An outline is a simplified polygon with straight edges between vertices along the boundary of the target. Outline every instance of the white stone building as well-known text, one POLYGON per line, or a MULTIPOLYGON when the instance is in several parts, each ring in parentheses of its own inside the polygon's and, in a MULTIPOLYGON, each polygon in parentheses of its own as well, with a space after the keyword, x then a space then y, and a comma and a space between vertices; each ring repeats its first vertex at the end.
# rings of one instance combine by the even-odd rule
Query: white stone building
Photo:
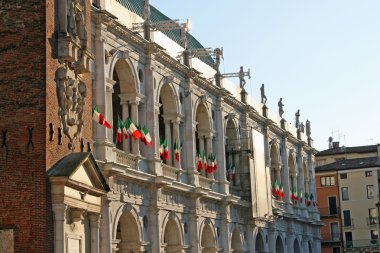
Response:
MULTIPOLYGON (((143 23, 144 0, 99 0, 94 2, 91 10, 93 51, 96 58, 92 71, 94 87, 94 102, 114 128, 108 129, 94 122, 94 156, 111 190, 102 199, 101 208, 99 253, 116 252, 174 252, 320 252, 320 222, 317 207, 291 204, 290 189, 295 187, 301 192, 315 193, 314 170, 314 153, 311 137, 296 129, 249 96, 244 104, 240 98, 241 89, 224 78, 218 87, 213 77, 218 73, 212 66, 213 60, 210 56, 200 59, 191 56, 188 63, 178 58, 185 49, 180 46, 180 30, 156 31, 152 27, 144 37, 144 31, 131 31, 135 23, 143 23), (116 136, 118 115, 124 120, 129 117, 136 123, 146 126, 152 136, 154 144, 152 148, 130 138, 116 144, 116 136), (197 171, 197 154, 204 150, 207 156, 214 153, 218 168, 213 172, 197 171), (171 158, 163 162, 159 154, 159 137, 167 139, 171 158), (277 201, 272 196, 272 186, 275 180, 283 185, 285 194, 284 201, 277 201), (175 142, 183 143, 179 162, 175 160, 172 150, 175 142), (226 174, 230 164, 235 164, 236 178, 228 182, 226 174)), ((151 6, 150 13, 151 24, 168 18, 151 6)), ((188 52, 202 47, 191 35, 187 34, 188 52)))

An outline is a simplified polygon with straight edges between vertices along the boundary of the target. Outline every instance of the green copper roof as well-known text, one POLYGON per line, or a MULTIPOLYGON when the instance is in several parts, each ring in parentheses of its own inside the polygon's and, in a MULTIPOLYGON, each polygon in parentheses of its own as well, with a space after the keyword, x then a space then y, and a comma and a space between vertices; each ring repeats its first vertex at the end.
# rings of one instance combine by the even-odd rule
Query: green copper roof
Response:
MULTIPOLYGON (((144 4, 144 0, 117 0, 119 3, 129 10, 133 12, 142 17, 143 13, 144 4)), ((155 22, 167 20, 171 20, 168 17, 155 8, 156 7, 151 6, 151 17, 150 15, 151 22, 155 22)), ((169 31, 163 31, 163 33, 178 44, 181 45, 180 34, 180 30, 171 30, 169 31)), ((197 49, 204 48, 191 34, 187 33, 187 37, 189 45, 189 49, 197 49)), ((212 67, 214 62, 211 56, 207 56, 209 57, 205 57, 199 58, 204 62, 212 67)))

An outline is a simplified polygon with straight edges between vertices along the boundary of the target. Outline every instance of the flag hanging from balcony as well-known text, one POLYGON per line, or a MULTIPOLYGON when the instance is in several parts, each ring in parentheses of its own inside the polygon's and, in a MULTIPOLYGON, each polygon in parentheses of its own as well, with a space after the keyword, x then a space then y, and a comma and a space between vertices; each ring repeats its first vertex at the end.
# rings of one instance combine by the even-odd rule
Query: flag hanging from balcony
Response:
POLYGON ((167 139, 165 138, 161 143, 161 139, 160 142, 160 156, 162 160, 168 160, 170 156, 169 157, 169 153, 167 139))
POLYGON ((174 149, 175 160, 178 162, 180 161, 180 147, 179 142, 178 144, 176 140, 175 140, 173 149, 174 149))
POLYGON ((148 130, 145 125, 144 126, 141 131, 142 137, 142 141, 143 141, 145 145, 150 145, 150 147, 153 147, 153 142, 149 132, 148 131, 148 130))
POLYGON ((299 204, 302 204, 303 202, 303 193, 302 192, 298 192, 298 198, 299 204))
POLYGON ((163 148, 163 144, 162 146, 163 141, 162 143, 160 136, 159 139, 159 155, 161 158, 162 159, 164 149, 163 148))
POLYGON ((117 137, 117 142, 122 142, 123 133, 122 132, 122 128, 124 128, 124 124, 119 115, 118 117, 118 122, 117 137))
POLYGON ((216 155, 214 155, 214 166, 213 170, 216 171, 217 169, 217 164, 216 155))
POLYGON ((105 120, 104 116, 100 113, 99 114, 99 109, 97 105, 95 105, 92 111, 92 115, 93 119, 94 120, 100 124, 101 125, 105 126, 107 128, 111 128, 111 125, 105 120))
POLYGON ((125 126, 129 134, 133 136, 135 140, 139 140, 137 139, 141 138, 141 134, 139 130, 137 128, 133 122, 130 118, 127 118, 126 122, 125 120, 125 126))
POLYGON ((213 154, 209 154, 208 159, 207 169, 206 172, 210 174, 211 173, 215 170, 215 158, 213 154))
POLYGON ((203 161, 203 168, 207 171, 208 164, 207 161, 206 153, 204 150, 203 161))
POLYGON ((283 199, 285 198, 285 195, 283 186, 281 183, 280 188, 280 198, 283 199))
POLYGON ((280 188, 278 182, 278 180, 276 179, 273 186, 273 190, 271 191, 273 191, 273 195, 277 197, 280 197, 280 188))
POLYGON ((314 199, 314 196, 311 192, 310 197, 310 202, 314 205, 312 206, 316 206, 314 199))
POLYGON ((197 159, 197 169, 198 171, 202 170, 203 166, 203 162, 204 158, 203 157, 205 156, 203 151, 199 151, 197 159))
POLYGON ((311 201, 309 199, 309 195, 306 191, 305 196, 305 203, 308 207, 309 206, 311 205, 311 201))

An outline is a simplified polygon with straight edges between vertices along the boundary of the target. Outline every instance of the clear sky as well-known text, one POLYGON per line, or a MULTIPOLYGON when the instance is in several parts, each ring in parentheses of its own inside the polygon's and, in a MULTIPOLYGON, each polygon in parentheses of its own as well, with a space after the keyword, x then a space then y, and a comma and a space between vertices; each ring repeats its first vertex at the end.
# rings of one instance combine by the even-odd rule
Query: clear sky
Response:
MULTIPOLYGON (((246 90, 260 100, 259 86, 264 83, 268 100, 267 104, 272 111, 278 112, 277 102, 282 96, 287 121, 293 123, 296 110, 300 109, 302 121, 310 120, 314 146, 320 150, 326 149, 328 145, 328 137, 332 135, 335 141, 340 140, 341 144, 347 146, 367 145, 380 143, 380 0, 307 0, 303 1, 294 0, 150 0, 150 3, 172 19, 191 19, 192 25, 191 33, 199 40, 204 47, 224 47, 224 59, 220 68, 222 72, 238 72, 240 65, 251 69, 252 79, 247 80, 246 90)), ((239 80, 233 80, 237 85, 239 80)))

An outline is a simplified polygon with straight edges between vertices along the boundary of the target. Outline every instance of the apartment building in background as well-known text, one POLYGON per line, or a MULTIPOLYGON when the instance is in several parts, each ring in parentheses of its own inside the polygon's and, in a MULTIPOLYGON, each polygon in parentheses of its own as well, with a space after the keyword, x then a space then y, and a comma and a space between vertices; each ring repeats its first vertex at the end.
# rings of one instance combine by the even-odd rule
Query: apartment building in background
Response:
POLYGON ((321 219, 325 225, 321 228, 322 240, 322 252, 326 253, 351 252, 380 252, 379 247, 379 193, 380 145, 374 145, 354 147, 341 147, 338 142, 330 144, 330 149, 319 152, 316 156, 316 188, 318 199, 318 206, 321 215, 321 219))

